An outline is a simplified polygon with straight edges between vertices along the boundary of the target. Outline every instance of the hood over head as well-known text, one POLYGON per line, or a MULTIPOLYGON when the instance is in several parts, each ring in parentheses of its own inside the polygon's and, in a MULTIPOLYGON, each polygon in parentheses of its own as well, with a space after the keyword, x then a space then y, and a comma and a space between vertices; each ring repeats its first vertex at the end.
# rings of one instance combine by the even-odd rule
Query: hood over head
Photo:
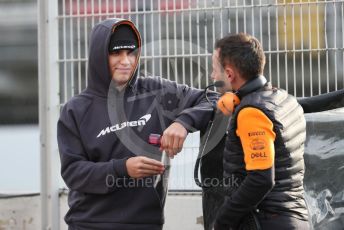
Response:
POLYGON ((134 85, 136 81, 137 69, 139 62, 141 47, 141 37, 139 32, 135 26, 133 22, 125 19, 112 18, 101 22, 93 27, 91 34, 89 44, 88 74, 88 84, 86 92, 100 96, 107 97, 110 84, 111 84, 112 76, 109 67, 108 57, 109 55, 109 49, 111 46, 110 42, 116 42, 113 44, 120 44, 127 45, 132 43, 138 48, 136 63, 130 79, 127 83, 126 87, 134 85), (133 39, 129 39, 127 44, 122 39, 118 39, 118 37, 124 37, 122 36, 116 36, 116 29, 119 25, 128 25, 132 30, 132 32, 125 30, 119 30, 120 34, 124 33, 124 35, 129 34, 134 34, 137 36, 136 43, 133 43, 133 39), (111 36, 114 34, 115 36, 111 36))

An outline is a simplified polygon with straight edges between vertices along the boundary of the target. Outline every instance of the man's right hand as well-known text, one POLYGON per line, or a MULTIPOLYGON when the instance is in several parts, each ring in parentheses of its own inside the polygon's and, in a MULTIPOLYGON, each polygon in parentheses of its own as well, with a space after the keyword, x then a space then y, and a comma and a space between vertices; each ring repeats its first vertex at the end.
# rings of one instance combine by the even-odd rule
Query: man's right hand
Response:
POLYGON ((127 171, 130 177, 135 178, 141 178, 156 175, 161 174, 164 172, 165 168, 163 164, 159 161, 142 156, 136 156, 138 157, 133 157, 129 158, 126 162, 126 165, 127 171))

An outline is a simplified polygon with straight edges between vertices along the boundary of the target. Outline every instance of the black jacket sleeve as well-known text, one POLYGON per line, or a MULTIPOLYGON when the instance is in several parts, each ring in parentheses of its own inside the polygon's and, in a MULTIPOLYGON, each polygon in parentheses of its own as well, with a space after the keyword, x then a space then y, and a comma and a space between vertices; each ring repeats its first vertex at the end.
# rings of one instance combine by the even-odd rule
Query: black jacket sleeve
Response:
POLYGON ((318 112, 335 109, 337 108, 344 107, 344 89, 339 90, 328 93, 315 96, 311 97, 299 98, 297 99, 298 103, 303 107, 304 113, 309 113, 318 112))
MULTIPOLYGON (((224 203, 218 212, 216 221, 215 226, 215 230, 228 230, 230 227, 235 228, 239 225, 243 218, 247 216, 264 198, 270 191, 274 186, 275 181, 274 174, 274 167, 264 170, 258 170, 248 171, 247 175, 236 191, 232 193, 231 197, 227 196, 224 203)), ((236 183, 235 178, 231 183, 233 184, 236 183)))
POLYGON ((179 111, 175 120, 175 121, 180 123, 190 132, 200 130, 204 131, 207 127, 208 123, 212 117, 214 106, 218 98, 218 94, 212 91, 208 91, 207 94, 209 101, 206 98, 204 90, 197 89, 189 87, 186 85, 177 84, 167 80, 163 80, 169 82, 169 87, 172 87, 175 91, 175 93, 179 100, 179 111))
POLYGON ((66 184, 70 189, 85 193, 104 194, 111 192, 115 189, 114 182, 116 178, 127 176, 126 165, 126 159, 113 159, 107 162, 93 162, 88 160, 79 133, 77 123, 73 115, 73 111, 68 109, 68 104, 63 107, 57 126, 57 134, 58 144, 61 162, 61 174, 66 184))

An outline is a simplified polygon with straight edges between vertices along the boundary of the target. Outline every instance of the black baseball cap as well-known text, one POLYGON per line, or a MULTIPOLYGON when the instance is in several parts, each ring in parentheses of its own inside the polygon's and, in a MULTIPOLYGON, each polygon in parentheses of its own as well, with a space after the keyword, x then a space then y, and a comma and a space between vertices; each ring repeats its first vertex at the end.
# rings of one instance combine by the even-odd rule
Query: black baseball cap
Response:
POLYGON ((122 24, 117 26, 111 36, 109 44, 109 53, 124 49, 130 50, 134 50, 138 48, 138 38, 135 32, 131 26, 126 24, 122 24))

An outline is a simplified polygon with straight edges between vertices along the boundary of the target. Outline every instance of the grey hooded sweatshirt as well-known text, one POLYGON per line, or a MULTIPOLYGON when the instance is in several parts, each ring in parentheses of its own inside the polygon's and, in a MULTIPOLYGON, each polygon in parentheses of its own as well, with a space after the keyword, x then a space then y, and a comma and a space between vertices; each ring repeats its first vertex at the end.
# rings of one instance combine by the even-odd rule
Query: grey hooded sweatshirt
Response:
MULTIPOLYGON (((112 80, 108 65, 108 47, 111 34, 115 27, 124 23, 130 25, 137 35, 140 44, 141 40, 139 33, 133 23, 127 20, 119 19, 109 19, 96 25, 93 29, 90 37, 88 86, 82 93, 74 97, 64 105, 58 123, 58 143, 61 162, 61 174, 69 189, 68 202, 70 208, 64 219, 71 229, 103 229, 138 230, 143 229, 152 230, 161 229, 164 222, 163 211, 167 188, 166 177, 154 187, 154 176, 143 179, 134 179, 129 177, 126 167, 126 159, 141 155, 161 160, 161 153, 156 146, 148 145, 148 138, 151 133, 160 134, 173 122, 180 122, 189 132, 205 129, 211 117, 213 111, 212 106, 205 99, 203 91, 157 77, 138 77, 135 70, 124 90, 118 92, 112 80)), ((210 93, 210 99, 214 101, 216 97, 215 93, 210 93)), ((140 46, 137 54, 139 60, 140 50, 140 46)), ((137 59, 136 70, 139 62, 137 59)))

